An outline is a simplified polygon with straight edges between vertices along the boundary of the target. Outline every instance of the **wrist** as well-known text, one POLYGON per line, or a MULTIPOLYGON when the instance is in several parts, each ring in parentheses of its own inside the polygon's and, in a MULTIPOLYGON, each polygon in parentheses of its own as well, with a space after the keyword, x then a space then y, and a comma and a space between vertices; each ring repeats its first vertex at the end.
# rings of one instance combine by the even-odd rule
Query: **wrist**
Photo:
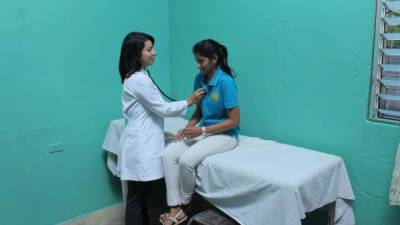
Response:
POLYGON ((193 105, 193 102, 190 97, 186 100, 189 107, 193 105))
POLYGON ((201 129, 201 133, 204 137, 205 136, 207 135, 207 131, 205 126, 202 126, 201 129))

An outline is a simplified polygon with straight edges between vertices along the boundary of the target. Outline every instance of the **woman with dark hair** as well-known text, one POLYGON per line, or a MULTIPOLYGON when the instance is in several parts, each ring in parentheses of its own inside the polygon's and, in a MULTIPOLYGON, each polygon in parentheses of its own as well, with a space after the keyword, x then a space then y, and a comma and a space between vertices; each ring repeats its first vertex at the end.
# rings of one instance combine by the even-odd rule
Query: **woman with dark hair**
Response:
POLYGON ((204 94, 204 90, 197 90, 186 100, 169 103, 164 101, 159 91, 154 84, 146 71, 147 67, 154 63, 155 53, 153 46, 155 42, 154 38, 148 34, 136 32, 132 32, 127 35, 123 41, 120 57, 119 70, 123 85, 122 92, 122 109, 126 124, 122 132, 119 147, 121 152, 118 158, 118 166, 117 173, 121 180, 126 180, 128 184, 128 189, 126 211, 126 225, 149 225, 149 218, 147 210, 147 203, 152 187, 155 182, 163 177, 162 155, 165 147, 164 133, 163 129, 164 125, 164 117, 183 116, 186 112, 189 106, 196 104, 201 100, 204 94))
POLYGON ((238 143, 240 115, 237 93, 237 89, 231 69, 228 64, 228 53, 226 47, 222 44, 211 39, 207 39, 199 42, 193 46, 193 51, 200 73, 196 76, 194 84, 194 89, 203 88, 206 92, 205 96, 197 105, 196 109, 186 127, 177 133, 177 142, 170 144, 166 149, 164 153, 163 160, 165 180, 167 189, 167 201, 170 211, 160 216, 160 222, 165 225, 175 225, 180 224, 188 218, 184 210, 185 206, 189 204, 195 188, 196 174, 195 169, 207 156, 228 151, 234 148, 238 143))

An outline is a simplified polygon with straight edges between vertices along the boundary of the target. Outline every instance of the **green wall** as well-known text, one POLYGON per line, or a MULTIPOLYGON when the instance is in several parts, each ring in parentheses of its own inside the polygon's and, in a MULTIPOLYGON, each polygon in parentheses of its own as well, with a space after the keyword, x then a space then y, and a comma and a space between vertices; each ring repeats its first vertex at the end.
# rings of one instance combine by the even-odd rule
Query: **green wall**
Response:
POLYGON ((345 160, 357 199, 354 205, 357 223, 363 225, 397 225, 400 218, 400 209, 388 206, 388 194, 397 143, 400 139, 400 126, 367 121, 367 117, 372 54, 374 15, 374 1, 357 0, 349 2, 336 0, 328 1, 229 1, 159 0, 141 1, 135 0, 70 2, 65 0, 36 2, 23 0, 4 0, 0 9, 0 101, 2 105, 0 115, 0 176, 2 180, 0 187, 0 224, 52 224, 84 214, 120 201, 120 188, 118 180, 108 174, 101 145, 109 121, 120 117, 120 86, 117 67, 121 41, 127 32, 135 30, 151 33, 155 36, 158 56, 151 72, 166 92, 182 99, 190 93, 194 76, 197 72, 191 50, 192 45, 199 40, 210 37, 222 41, 229 48, 231 65, 236 70, 241 104, 241 126, 243 134, 262 137, 338 155, 345 160), (51 144, 61 142, 64 151, 50 154, 51 144))
POLYGON ((193 79, 197 71, 190 49, 194 43, 205 38, 213 38, 223 42, 229 49, 231 66, 236 70, 241 110, 241 128, 243 134, 262 137, 338 155, 345 161, 357 199, 354 205, 357 225, 398 225, 400 220, 400 208, 391 208, 388 203, 389 190, 397 143, 400 141, 400 126, 372 122, 367 119, 371 70, 374 22, 374 1, 336 1, 264 1, 260 0, 246 1, 177 0, 170 1, 169 9, 172 88, 174 97, 184 97, 191 91, 193 79))
POLYGON ((110 120, 121 117, 120 100, 121 86, 118 73, 119 53, 123 37, 130 31, 143 31, 153 34, 157 40, 156 47, 158 54, 156 64, 152 70, 160 84, 169 92, 170 88, 168 9, 167 2, 162 0, 134 1, 121 0, 112 2, 103 0, 71 1, 64 0, 52 1, 3 0, 0 9, 0 101, 1 105, 0 118, 0 225, 23 225, 27 224, 44 225, 57 223, 115 203, 120 201, 120 183, 107 171, 105 157, 101 145, 110 120), (50 154, 52 143, 61 143, 62 152, 50 154))

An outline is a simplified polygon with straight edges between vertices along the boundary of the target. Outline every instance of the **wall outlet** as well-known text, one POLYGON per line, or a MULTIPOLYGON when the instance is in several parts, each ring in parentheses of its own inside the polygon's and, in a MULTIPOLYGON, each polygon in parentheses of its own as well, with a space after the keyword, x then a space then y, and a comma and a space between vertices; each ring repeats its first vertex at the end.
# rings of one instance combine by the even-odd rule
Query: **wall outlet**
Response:
POLYGON ((50 147, 49 152, 50 154, 57 153, 64 151, 64 144, 61 142, 57 142, 49 144, 49 149, 50 147))

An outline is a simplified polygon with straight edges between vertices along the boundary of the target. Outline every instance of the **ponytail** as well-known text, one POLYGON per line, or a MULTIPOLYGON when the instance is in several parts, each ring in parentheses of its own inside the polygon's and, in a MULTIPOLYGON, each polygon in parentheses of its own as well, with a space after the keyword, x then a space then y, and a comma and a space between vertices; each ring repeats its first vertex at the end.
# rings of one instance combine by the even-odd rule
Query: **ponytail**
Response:
POLYGON ((218 44, 219 52, 218 59, 217 63, 223 71, 233 77, 232 70, 229 66, 228 63, 228 52, 226 47, 221 43, 216 43, 218 44))

